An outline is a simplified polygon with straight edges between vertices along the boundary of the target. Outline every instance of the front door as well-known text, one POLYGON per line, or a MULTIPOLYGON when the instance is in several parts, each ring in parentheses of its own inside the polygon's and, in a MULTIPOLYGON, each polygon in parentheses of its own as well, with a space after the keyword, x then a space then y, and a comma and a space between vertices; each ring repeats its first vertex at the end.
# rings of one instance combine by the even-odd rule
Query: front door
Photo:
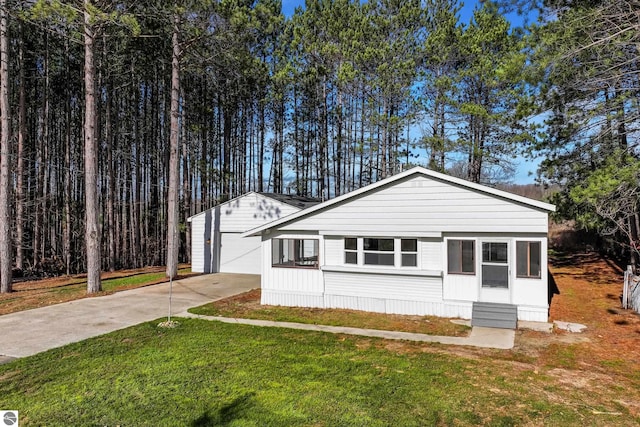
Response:
POLYGON ((480 295, 480 300, 484 302, 507 303, 511 302, 510 294, 509 271, 509 248, 508 242, 492 241, 482 241, 482 247, 480 295))

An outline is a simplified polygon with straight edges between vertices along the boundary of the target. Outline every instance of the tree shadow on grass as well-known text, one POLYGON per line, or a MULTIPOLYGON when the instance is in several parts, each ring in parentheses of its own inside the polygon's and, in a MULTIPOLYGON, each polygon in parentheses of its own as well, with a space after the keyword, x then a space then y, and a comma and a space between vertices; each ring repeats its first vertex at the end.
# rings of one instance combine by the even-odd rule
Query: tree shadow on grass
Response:
POLYGON ((191 422, 191 427, 225 426, 230 425, 235 420, 241 418, 246 411, 255 405, 254 398, 255 393, 247 393, 235 399, 231 402, 223 406, 214 413, 211 411, 207 411, 191 422))

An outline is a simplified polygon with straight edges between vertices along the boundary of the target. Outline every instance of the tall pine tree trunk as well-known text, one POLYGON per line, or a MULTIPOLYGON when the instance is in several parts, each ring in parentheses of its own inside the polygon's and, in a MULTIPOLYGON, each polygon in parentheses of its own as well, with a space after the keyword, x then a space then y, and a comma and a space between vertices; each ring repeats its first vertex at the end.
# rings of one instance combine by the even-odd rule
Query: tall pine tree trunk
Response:
POLYGON ((24 267, 24 209, 25 204, 24 181, 24 147, 26 135, 26 92, 25 71, 24 54, 23 37, 24 33, 22 25, 20 25, 20 32, 21 38, 19 44, 18 61, 19 59, 19 97, 18 120, 17 156, 16 169, 16 268, 22 270, 24 267))
POLYGON ((85 182, 85 216, 86 220, 85 231, 87 266, 87 293, 95 293, 101 291, 101 283, 100 279, 101 263, 100 247, 101 243, 98 219, 98 212, 99 206, 97 194, 97 161, 95 79, 94 46, 94 28, 90 21, 91 0, 84 0, 84 37, 85 57, 84 66, 85 102, 84 134, 85 182))
MULTIPOLYGON (((187 219, 191 214, 191 197, 190 174, 191 170, 189 162, 189 147, 187 143, 186 127, 183 122, 182 131, 182 161, 183 175, 182 179, 183 195, 183 213, 187 219)), ((187 261, 191 263, 191 227, 187 226, 185 229, 185 247, 184 249, 187 261)), ((183 121, 185 116, 183 113, 183 121)))
MULTIPOLYGON (((71 210, 71 189, 72 185, 71 180, 71 139, 71 128, 72 124, 71 119, 71 97, 70 93, 66 93, 65 99, 69 102, 65 102, 65 116, 66 120, 65 131, 64 168, 64 212, 65 222, 63 230, 63 250, 65 262, 65 269, 68 276, 71 272, 71 262, 72 258, 71 249, 71 235, 72 231, 71 210)), ((67 79, 71 79, 68 61, 67 63, 65 73, 67 79)), ((69 40, 65 41, 65 50, 68 57, 69 54, 69 40)), ((66 91, 70 91, 68 85, 66 91)))
POLYGON ((176 9, 173 19, 172 56, 170 123, 170 141, 169 172, 168 205, 167 254, 166 271, 166 275, 171 278, 177 276, 179 247, 178 236, 178 210, 179 160, 179 117, 180 73, 179 18, 177 5, 173 4, 176 9))
POLYGON ((10 189, 10 178, 9 174, 11 149, 10 131, 9 91, 8 54, 8 13, 6 0, 0 0, 0 121, 0 293, 12 292, 12 266, 11 245, 9 193, 10 189))

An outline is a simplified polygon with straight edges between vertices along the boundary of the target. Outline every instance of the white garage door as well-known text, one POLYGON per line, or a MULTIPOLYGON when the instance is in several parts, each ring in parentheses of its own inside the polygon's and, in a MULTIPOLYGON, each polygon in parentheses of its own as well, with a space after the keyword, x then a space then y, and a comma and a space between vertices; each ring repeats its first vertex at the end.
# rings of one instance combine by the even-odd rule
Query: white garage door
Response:
POLYGON ((221 233, 220 268, 220 272, 234 273, 261 274, 261 238, 257 236, 242 238, 239 233, 221 233))

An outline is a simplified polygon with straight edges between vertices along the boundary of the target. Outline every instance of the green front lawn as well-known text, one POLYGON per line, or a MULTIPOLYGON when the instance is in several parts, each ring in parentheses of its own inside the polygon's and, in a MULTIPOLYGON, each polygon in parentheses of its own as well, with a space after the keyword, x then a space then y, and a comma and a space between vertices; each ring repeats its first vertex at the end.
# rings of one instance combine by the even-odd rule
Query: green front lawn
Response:
POLYGON ((509 352, 492 351, 472 358, 442 353, 443 346, 395 342, 304 331, 225 324, 193 319, 181 319, 177 329, 158 329, 155 321, 0 366, 0 408, 20 410, 21 425, 174 426, 354 426, 509 425, 635 425, 640 419, 632 417, 623 406, 615 403, 617 399, 630 399, 628 383, 601 393, 586 393, 531 365, 500 359, 509 352))
POLYGON ((194 314, 223 317, 256 319, 274 321, 336 326, 342 326, 381 330, 388 330, 446 336, 468 336, 471 327, 464 325, 452 323, 450 319, 432 316, 402 315, 376 313, 354 310, 292 307, 260 305, 260 290, 256 289, 251 291, 187 310, 194 314))

